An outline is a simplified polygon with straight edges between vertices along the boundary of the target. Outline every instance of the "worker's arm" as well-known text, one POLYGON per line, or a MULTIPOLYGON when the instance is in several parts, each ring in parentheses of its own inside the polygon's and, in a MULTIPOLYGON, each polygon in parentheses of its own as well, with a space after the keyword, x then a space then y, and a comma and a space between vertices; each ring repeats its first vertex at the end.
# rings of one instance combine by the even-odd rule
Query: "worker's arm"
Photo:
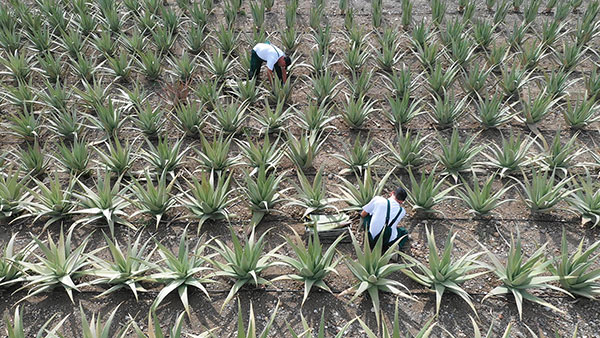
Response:
POLYGON ((364 218, 365 217, 369 215, 370 214, 365 211, 363 209, 362 212, 361 211, 360 216, 364 218))
POLYGON ((272 84, 273 76, 273 71, 267 67, 267 71, 268 77, 272 84))
POLYGON ((286 68, 288 67, 282 67, 282 71, 283 83, 286 83, 287 79, 287 73, 286 68))

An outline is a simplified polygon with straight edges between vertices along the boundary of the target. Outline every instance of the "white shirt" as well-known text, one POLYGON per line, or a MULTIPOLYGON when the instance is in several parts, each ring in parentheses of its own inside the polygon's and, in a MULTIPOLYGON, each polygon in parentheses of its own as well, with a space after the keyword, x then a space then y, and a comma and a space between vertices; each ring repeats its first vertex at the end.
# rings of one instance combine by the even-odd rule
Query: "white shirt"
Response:
POLYGON ((391 228, 391 234, 390 241, 396 241, 398 233, 397 230, 397 225, 406 214, 405 209, 392 197, 386 199, 380 196, 375 196, 366 206, 362 207, 364 211, 372 215, 369 231, 373 238, 382 232, 383 228, 384 230, 387 208, 387 200, 390 200, 390 210, 389 221, 390 223, 401 209, 400 214, 394 223, 395 224, 390 224, 391 228))
POLYGON ((280 57, 285 56, 285 53, 275 46, 270 44, 264 43, 258 43, 253 49, 260 58, 266 61, 267 67, 272 71, 275 65, 280 57))

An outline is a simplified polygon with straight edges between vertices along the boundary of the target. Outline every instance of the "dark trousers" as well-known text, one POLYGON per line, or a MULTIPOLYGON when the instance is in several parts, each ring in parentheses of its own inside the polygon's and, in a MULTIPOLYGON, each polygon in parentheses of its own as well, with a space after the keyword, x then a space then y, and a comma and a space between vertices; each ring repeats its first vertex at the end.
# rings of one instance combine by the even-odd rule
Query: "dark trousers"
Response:
MULTIPOLYGON (((261 59, 253 49, 251 53, 250 65, 250 69, 248 74, 248 78, 251 79, 256 77, 257 80, 261 79, 260 78, 260 70, 265 60, 261 59)), ((277 62, 274 66, 274 70, 278 77, 279 77, 283 82, 282 71, 277 62)))
POLYGON ((382 253, 386 252, 391 246, 394 243, 390 243, 391 231, 390 227, 385 227, 383 231, 374 237, 371 236, 370 231, 368 234, 369 245, 372 251, 375 247, 377 242, 381 236, 383 236, 382 251, 382 253))

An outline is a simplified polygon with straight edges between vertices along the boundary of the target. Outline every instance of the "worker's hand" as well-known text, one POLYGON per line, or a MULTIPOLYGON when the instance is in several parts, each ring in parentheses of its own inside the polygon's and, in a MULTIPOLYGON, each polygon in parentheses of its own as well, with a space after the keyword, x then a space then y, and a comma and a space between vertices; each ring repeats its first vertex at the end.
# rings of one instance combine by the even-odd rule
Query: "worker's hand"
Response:
POLYGON ((366 211, 363 210, 360 214, 360 216, 364 218, 365 217, 369 215, 366 211))

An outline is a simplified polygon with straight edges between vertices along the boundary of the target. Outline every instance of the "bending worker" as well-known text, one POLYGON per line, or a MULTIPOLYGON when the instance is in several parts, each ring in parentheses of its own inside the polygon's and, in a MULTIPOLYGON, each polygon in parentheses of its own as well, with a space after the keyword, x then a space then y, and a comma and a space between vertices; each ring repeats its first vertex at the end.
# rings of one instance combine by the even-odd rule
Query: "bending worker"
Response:
POLYGON ((402 238, 399 244, 400 249, 406 241, 408 236, 407 230, 400 226, 400 221, 406 214, 406 210, 400 205, 405 201, 407 194, 403 188, 399 187, 395 191, 391 193, 389 198, 385 198, 381 196, 375 196, 363 209, 361 213, 364 228, 368 231, 368 238, 371 249, 374 248, 380 236, 383 236, 382 253, 388 250, 394 242, 402 238))
POLYGON ((267 72, 269 80, 273 81, 273 69, 284 84, 287 79, 287 74, 286 69, 291 63, 291 59, 281 50, 277 47, 267 42, 268 43, 259 43, 255 45, 251 53, 250 68, 248 76, 250 80, 255 77, 259 78, 260 69, 264 61, 267 65, 267 72))

